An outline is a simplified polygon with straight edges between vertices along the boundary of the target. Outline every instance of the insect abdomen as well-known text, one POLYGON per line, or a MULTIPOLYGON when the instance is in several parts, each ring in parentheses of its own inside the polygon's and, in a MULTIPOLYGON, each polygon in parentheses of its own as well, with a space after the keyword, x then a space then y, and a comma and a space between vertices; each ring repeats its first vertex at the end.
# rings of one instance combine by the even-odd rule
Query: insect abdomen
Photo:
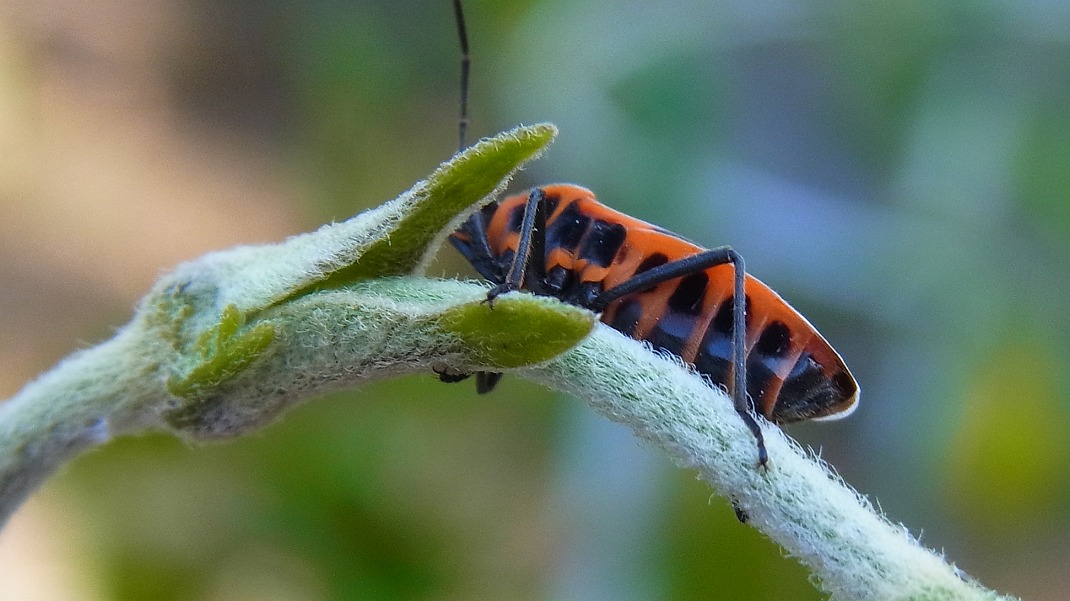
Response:
MULTIPOLYGON (((747 300, 747 391, 761 413, 775 422, 789 422, 836 414, 848 410, 856 401, 857 386, 840 358, 810 324, 760 281, 748 275, 745 285, 747 300)), ((732 325, 731 266, 718 266, 616 301, 601 316, 605 323, 631 337, 648 341, 654 348, 675 354, 691 364, 714 384, 724 385, 731 379, 732 325)))

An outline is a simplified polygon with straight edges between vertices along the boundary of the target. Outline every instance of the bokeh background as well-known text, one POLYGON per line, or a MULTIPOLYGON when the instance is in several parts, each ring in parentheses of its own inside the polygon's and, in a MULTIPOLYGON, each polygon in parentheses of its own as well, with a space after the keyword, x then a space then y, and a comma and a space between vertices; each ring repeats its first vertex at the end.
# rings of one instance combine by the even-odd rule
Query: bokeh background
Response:
MULTIPOLYGON (((607 203, 708 245, 732 244, 751 268, 807 315, 844 355, 863 387, 861 408, 847 421, 789 428, 888 513, 987 585, 1034 600, 1066 599, 1070 584, 1070 396, 1065 366, 1070 355, 1070 5, 1056 1, 796 1, 467 0, 473 50, 472 133, 485 136, 522 122, 553 121, 563 131, 557 143, 513 188, 565 180, 589 186, 607 203)), ((511 378, 485 398, 466 385, 443 386, 430 373, 313 401, 261 433, 223 445, 194 448, 166 436, 119 440, 76 461, 25 505, 0 535, 0 598, 18 600, 137 600, 820 599, 803 568, 747 527, 704 485, 578 402, 511 378)), ((71 351, 105 338, 122 323, 158 274, 183 260, 235 244, 270 242, 358 212, 406 189, 456 150, 458 51, 447 0, 209 2, 205 0, 1 0, 0 22, 0 399, 71 351)), ((475 276, 448 248, 433 273, 475 276)))

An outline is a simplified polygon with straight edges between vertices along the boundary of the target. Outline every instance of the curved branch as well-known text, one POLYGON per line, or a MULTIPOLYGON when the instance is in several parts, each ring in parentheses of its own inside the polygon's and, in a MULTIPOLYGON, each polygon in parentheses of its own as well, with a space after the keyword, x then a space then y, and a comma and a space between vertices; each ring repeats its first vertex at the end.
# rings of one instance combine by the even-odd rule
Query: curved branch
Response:
POLYGON ((237 436, 265 425, 287 409, 319 393, 386 377, 445 368, 451 373, 506 370, 578 396, 608 418, 629 425, 638 436, 666 450, 680 466, 697 469, 705 480, 745 511, 751 523, 808 566, 819 584, 837 600, 1001 600, 918 543, 904 528, 890 523, 865 500, 774 426, 763 426, 771 464, 758 470, 755 440, 726 397, 678 361, 600 325, 589 338, 595 315, 550 298, 515 293, 499 297, 490 309, 483 285, 412 277, 391 277, 418 271, 439 238, 480 202, 497 192, 517 166, 537 155, 556 133, 551 125, 517 129, 476 145, 396 200, 348 220, 273 246, 240 248, 211 255, 179 267, 148 293, 133 321, 109 341, 75 354, 0 406, 0 523, 55 469, 84 450, 122 434, 161 430, 195 440, 237 436))
POLYGON ((810 569, 818 584, 837 600, 983 600, 1009 599, 981 586, 934 552, 920 545, 904 526, 893 524, 821 462, 778 428, 761 420, 770 460, 766 470, 758 469, 755 439, 733 408, 731 398, 715 389, 676 358, 651 352, 650 348, 605 327, 598 327, 581 345, 542 366, 520 369, 518 374, 580 397, 605 417, 630 427, 638 437, 666 451, 679 466, 698 470, 700 477, 746 512, 748 523, 768 536, 810 569))

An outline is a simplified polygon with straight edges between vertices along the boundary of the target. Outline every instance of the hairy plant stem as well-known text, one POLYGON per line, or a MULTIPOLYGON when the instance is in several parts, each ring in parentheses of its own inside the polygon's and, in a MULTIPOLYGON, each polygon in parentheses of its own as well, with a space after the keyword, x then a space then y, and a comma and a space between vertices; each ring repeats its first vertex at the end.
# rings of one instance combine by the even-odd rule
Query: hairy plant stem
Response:
POLYGON ((714 388, 674 357, 653 353, 648 347, 605 327, 598 327, 581 345, 544 365, 520 369, 517 374, 580 397, 603 416, 630 427, 638 437, 666 451, 678 466, 697 470, 701 477, 746 514, 749 524, 764 533, 810 569, 817 584, 836 600, 982 600, 1009 599, 981 586, 932 551, 920 545, 904 526, 893 524, 821 462, 774 425, 761 421, 770 459, 768 470, 758 468, 755 438, 735 412, 730 396, 714 388))
POLYGON ((0 526, 19 504, 56 469, 78 454, 119 434, 138 431, 154 421, 144 411, 157 400, 164 398, 163 385, 151 360, 139 348, 145 341, 134 328, 126 328, 110 340, 91 348, 80 351, 65 360, 48 373, 26 387, 15 397, 0 405, 0 526))
POLYGON ((758 469, 755 441, 727 397, 679 362, 601 325, 591 333, 595 315, 552 299, 517 293, 500 296, 490 308, 484 285, 415 277, 446 233, 453 231, 459 220, 502 190, 515 169, 540 153, 557 131, 550 125, 515 129, 471 147, 397 199, 348 220, 271 246, 236 248, 194 260, 164 277, 142 302, 133 320, 110 340, 72 355, 0 406, 0 525, 44 479, 80 453, 120 435, 162 430, 192 440, 222 439, 256 431, 291 407, 323 392, 410 373, 508 371, 580 397, 608 418, 628 425, 639 437, 667 451, 679 465, 698 470, 700 476, 745 512, 750 522, 810 568, 817 583, 837 600, 986 600, 1003 598, 970 580, 873 509, 871 505, 775 427, 762 424, 770 458, 768 469, 758 469))

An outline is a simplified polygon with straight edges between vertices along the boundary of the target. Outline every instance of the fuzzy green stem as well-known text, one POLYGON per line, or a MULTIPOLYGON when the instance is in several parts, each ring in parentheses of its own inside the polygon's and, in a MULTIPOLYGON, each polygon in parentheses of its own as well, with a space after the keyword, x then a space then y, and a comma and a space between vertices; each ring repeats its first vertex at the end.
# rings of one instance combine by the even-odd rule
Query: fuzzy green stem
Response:
MULTIPOLYGON (((287 409, 326 391, 354 387, 379 379, 413 373, 432 374, 435 368, 445 367, 464 372, 542 361, 571 347, 590 331, 594 315, 551 299, 512 294, 498 298, 493 309, 483 302, 488 288, 478 284, 419 278, 384 278, 344 288, 305 295, 264 311, 257 324, 246 325, 249 333, 269 324, 273 333, 271 347, 227 378, 211 377, 208 384, 175 384, 170 368, 178 358, 157 329, 158 316, 143 313, 109 341, 73 355, 0 406, 0 525, 29 493, 61 465, 86 450, 119 435, 163 430, 188 439, 211 440, 237 436, 265 426, 287 409), (509 344, 456 325, 473 321, 488 323, 501 323, 509 344), (493 314, 523 315, 522 323, 512 326, 493 314), (526 350, 518 357, 515 346, 526 350), (557 331, 547 338, 543 331, 557 331)), ((184 373, 198 374, 200 365, 184 373)))
POLYGON ((10 512, 53 472, 72 457, 121 433, 137 431, 153 420, 143 412, 155 402, 165 397, 162 384, 145 345, 154 346, 154 341, 144 339, 136 328, 125 328, 109 341, 74 354, 0 406, 0 526, 4 523, 10 512))
MULTIPOLYGON (((313 293, 274 309, 268 318, 275 326, 278 350, 219 387, 213 395, 177 410, 151 360, 137 358, 146 354, 136 326, 122 331, 112 341, 79 353, 0 408, 0 516, 7 512, 54 468, 79 452, 114 435, 144 429, 164 429, 192 438, 228 437, 265 425, 284 409, 323 391, 351 387, 379 378, 431 371, 437 365, 469 370, 486 366, 485 358, 473 361, 470 345, 449 331, 458 306, 493 312, 513 299, 525 299, 523 294, 499 297, 493 310, 480 303, 485 287, 453 281, 395 278, 369 281, 346 290, 313 293)), ((676 360, 653 353, 643 345, 605 327, 598 327, 579 346, 539 366, 517 368, 513 373, 581 397, 597 411, 632 428, 637 436, 665 450, 682 467, 693 468, 723 495, 735 501, 749 516, 750 522, 810 568, 820 586, 838 600, 993 600, 1008 599, 982 587, 917 543, 904 527, 893 524, 777 428, 765 425, 765 437, 771 459, 768 470, 757 469, 755 440, 734 411, 730 400, 676 360)))
POLYGON ((837 600, 987 600, 1003 598, 968 579, 885 517, 775 427, 763 427, 771 461, 767 470, 758 469, 755 441, 727 398, 681 364, 603 326, 571 351, 592 329, 594 314, 549 298, 510 293, 487 305, 485 286, 467 283, 396 276, 420 271, 439 241, 462 218, 499 191, 518 166, 538 155, 557 132, 551 125, 518 128, 479 143, 445 164, 403 196, 353 218, 272 246, 239 248, 205 256, 166 275, 145 298, 133 320, 111 340, 71 356, 0 406, 0 525, 29 493, 68 459, 115 436, 156 430, 198 440, 232 437, 261 428, 289 408, 320 393, 402 374, 513 369, 517 374, 581 397, 605 416, 630 426, 638 436, 666 450, 679 465, 697 469, 703 478, 747 513, 751 523, 809 566, 819 584, 837 600))
POLYGON ((933 601, 1010 599, 983 588, 930 550, 921 546, 903 526, 892 524, 866 500, 775 426, 762 422, 770 462, 767 470, 758 469, 756 443, 726 394, 709 386, 698 375, 675 359, 650 352, 649 348, 608 328, 599 327, 575 349, 541 366, 518 369, 517 374, 580 397, 605 417, 629 426, 637 436, 665 450, 679 466, 696 469, 701 477, 745 512, 750 524, 770 537, 811 570, 818 584, 836 600, 850 601, 873 600, 933 601))
POLYGON ((485 288, 414 285, 382 278, 418 272, 462 218, 495 197, 524 163, 538 156, 557 134, 551 124, 515 128, 472 145, 397 198, 354 217, 274 245, 236 248, 206 255, 166 274, 143 299, 132 321, 111 340, 73 355, 0 406, 0 526, 17 505, 56 468, 82 451, 119 434, 158 430, 198 439, 234 436, 264 425, 288 407, 317 392, 419 369, 430 370, 434 361, 450 369, 493 369, 526 365, 552 357, 577 343, 594 324, 591 313, 556 302, 515 295, 498 303, 513 320, 496 319, 482 302, 485 288), (382 291, 361 287, 377 277, 382 291))

